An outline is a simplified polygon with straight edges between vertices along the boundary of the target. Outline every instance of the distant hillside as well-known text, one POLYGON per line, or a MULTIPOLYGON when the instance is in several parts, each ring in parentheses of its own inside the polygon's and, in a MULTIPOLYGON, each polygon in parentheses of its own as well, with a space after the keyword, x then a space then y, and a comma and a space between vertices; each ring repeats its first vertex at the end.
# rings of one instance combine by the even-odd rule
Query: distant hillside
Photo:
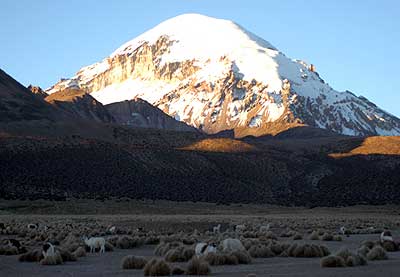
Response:
POLYGON ((23 86, 2 70, 0 68, 0 123, 9 123, 15 121, 22 121, 41 120, 56 121, 65 117, 65 116, 43 100, 43 97, 33 94, 30 90, 23 86))
POLYGON ((119 102, 106 105, 105 107, 114 118, 116 123, 131 127, 162 129, 168 130, 185 131, 196 131, 196 129, 187 125, 183 122, 178 121, 166 114, 158 108, 153 106, 146 101, 139 98, 134 98, 136 99, 119 102))
MULTIPOLYGON (((48 139, 42 138, 4 137, 0 138, 0 168, 1 194, 7 198, 36 198, 62 199, 66 197, 105 198, 112 196, 121 197, 213 202, 224 203, 240 202, 253 203, 270 203, 283 205, 330 206, 361 204, 375 204, 400 203, 400 152, 386 154, 370 150, 371 154, 357 154, 341 157, 330 157, 331 153, 350 153, 365 141, 360 140, 356 143, 350 138, 309 139, 307 144, 297 139, 283 140, 269 139, 244 143, 237 140, 216 138, 205 138, 190 132, 170 132, 141 129, 114 129, 114 137, 119 143, 77 137, 48 139)), ((400 137, 392 138, 396 143, 400 143, 400 137)))

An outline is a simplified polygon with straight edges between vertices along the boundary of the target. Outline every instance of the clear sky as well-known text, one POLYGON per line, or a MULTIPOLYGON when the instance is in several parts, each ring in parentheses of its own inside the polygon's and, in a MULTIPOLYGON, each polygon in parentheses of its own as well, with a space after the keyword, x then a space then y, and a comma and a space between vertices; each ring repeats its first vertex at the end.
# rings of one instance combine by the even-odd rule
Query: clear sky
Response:
POLYGON ((82 67, 101 60, 122 44, 167 19, 183 13, 199 13, 211 16, 233 20, 252 32, 270 42, 289 57, 304 60, 315 65, 322 78, 335 89, 342 91, 347 89, 358 95, 363 95, 390 113, 400 117, 400 92, 397 85, 399 79, 400 23, 400 0, 326 0, 239 0, 140 0, 0 0, 0 67, 26 86, 31 83, 47 88, 63 77, 71 77, 82 67))

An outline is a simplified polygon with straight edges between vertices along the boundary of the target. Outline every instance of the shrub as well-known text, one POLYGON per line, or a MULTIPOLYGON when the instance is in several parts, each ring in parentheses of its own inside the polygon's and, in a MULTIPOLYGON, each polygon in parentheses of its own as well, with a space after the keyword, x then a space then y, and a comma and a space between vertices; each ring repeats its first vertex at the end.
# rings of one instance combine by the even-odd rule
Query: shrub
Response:
POLYGON ((289 255, 285 249, 279 256, 280 257, 289 257, 289 255))
POLYGON ((171 273, 171 269, 169 265, 163 260, 159 259, 153 259, 149 261, 148 261, 144 267, 144 276, 169 276, 171 273))
POLYGON ((247 253, 249 252, 243 251, 235 251, 230 254, 237 257, 239 264, 250 264, 251 262, 251 256, 247 253))
POLYGON ((78 258, 81 257, 85 257, 86 255, 86 251, 84 247, 81 246, 77 248, 73 253, 74 256, 78 258))
POLYGON ((174 242, 168 243, 162 242, 155 248, 154 253, 155 255, 160 256, 165 256, 168 251, 172 249, 178 248, 178 247, 182 246, 182 244, 178 242, 174 242))
POLYGON ((185 272, 185 270, 180 267, 176 266, 172 269, 171 274, 174 275, 183 275, 185 272))
POLYGON ((258 244, 260 245, 254 245, 251 247, 250 247, 249 251, 248 251, 251 257, 256 258, 264 258, 275 257, 275 253, 273 252, 269 246, 262 245, 258 244))
POLYGON ((372 249, 376 244, 376 242, 372 241, 363 241, 361 244, 361 246, 364 246, 370 249, 372 249))
POLYGON ((293 237, 293 240, 302 240, 303 238, 303 236, 301 234, 297 232, 293 237))
POLYGON ((106 252, 110 252, 114 251, 114 248, 112 244, 108 242, 106 242, 105 245, 105 250, 106 252))
POLYGON ((215 266, 224 265, 235 265, 239 264, 239 261, 237 257, 233 255, 227 254, 208 253, 203 259, 211 265, 215 266))
POLYGON ((64 262, 68 262, 69 261, 74 262, 72 261, 77 261, 76 255, 75 257, 73 254, 66 250, 59 248, 61 249, 57 249, 57 253, 58 251, 62 258, 63 263, 64 262))
POLYGON ((333 239, 333 235, 329 233, 325 232, 327 233, 325 233, 321 236, 321 240, 326 241, 332 241, 333 239))
POLYGON ((334 235, 333 237, 333 241, 342 241, 342 237, 339 235, 334 235))
POLYGON ((350 251, 349 249, 343 247, 339 249, 335 254, 336 256, 340 256, 341 257, 345 260, 349 257, 353 255, 350 251))
POLYGON ((367 253, 367 259, 370 260, 383 260, 388 259, 385 249, 380 246, 376 245, 367 253))
POLYGON ((42 251, 40 249, 36 249, 26 253, 20 256, 18 260, 21 262, 41 262, 39 261, 43 259, 42 251))
POLYGON ((312 240, 319 240, 319 236, 317 232, 315 231, 314 231, 310 234, 309 239, 312 240))
POLYGON ((209 275, 211 272, 211 270, 208 263, 196 257, 193 257, 188 263, 187 268, 185 272, 186 275, 209 275))
POLYGON ((116 247, 122 249, 131 249, 139 246, 143 244, 145 242, 141 239, 128 236, 121 236, 120 238, 119 236, 116 242, 116 247))
POLYGON ((345 267, 346 264, 343 258, 339 256, 335 256, 331 255, 329 256, 323 257, 320 262, 322 268, 323 267, 345 267))
POLYGON ((18 255, 19 253, 18 248, 14 246, 7 246, 9 245, 1 247, 0 248, 0 255, 18 255))
POLYGON ((45 257, 45 258, 40 261, 41 265, 59 265, 63 263, 63 260, 61 255, 59 251, 56 251, 54 255, 45 257))
POLYGON ((361 246, 357 251, 358 254, 362 256, 366 257, 368 253, 370 250, 369 248, 365 246, 361 246))
POLYGON ((123 257, 122 261, 122 265, 121 265, 123 269, 143 269, 145 266, 147 262, 147 261, 144 257, 138 256, 129 255, 124 257, 123 257))
POLYGON ((393 252, 398 250, 397 247, 397 245, 392 241, 384 241, 382 244, 382 246, 385 250, 389 252, 393 252))
POLYGON ((288 255, 291 257, 321 257, 329 255, 330 253, 328 248, 322 245, 306 244, 302 245, 302 244, 294 244, 288 248, 288 255))
POLYGON ((284 250, 284 249, 283 245, 282 245, 278 243, 272 243, 270 246, 270 248, 275 255, 277 255, 281 254, 284 250))
POLYGON ((155 245, 160 243, 160 241, 159 237, 151 236, 152 237, 147 237, 144 242, 146 244, 151 245, 155 245))

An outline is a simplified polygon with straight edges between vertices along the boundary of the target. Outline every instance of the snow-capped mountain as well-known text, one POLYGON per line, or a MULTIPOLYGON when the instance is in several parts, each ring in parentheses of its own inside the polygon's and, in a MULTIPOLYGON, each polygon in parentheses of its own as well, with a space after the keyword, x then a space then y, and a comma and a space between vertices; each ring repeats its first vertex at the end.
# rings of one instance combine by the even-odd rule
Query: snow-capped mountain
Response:
POLYGON ((62 80, 46 91, 50 94, 68 88, 80 89, 90 94, 103 104, 107 104, 132 99, 136 97, 142 98, 176 119, 210 133, 234 129, 238 136, 253 134, 258 135, 277 132, 290 127, 304 124, 350 135, 400 135, 400 120, 379 108, 364 97, 358 97, 349 91, 339 92, 331 88, 317 73, 314 66, 298 60, 290 59, 268 42, 260 38, 233 22, 195 14, 185 14, 168 20, 134 39, 124 44, 108 57, 100 62, 83 68, 72 78, 62 80))

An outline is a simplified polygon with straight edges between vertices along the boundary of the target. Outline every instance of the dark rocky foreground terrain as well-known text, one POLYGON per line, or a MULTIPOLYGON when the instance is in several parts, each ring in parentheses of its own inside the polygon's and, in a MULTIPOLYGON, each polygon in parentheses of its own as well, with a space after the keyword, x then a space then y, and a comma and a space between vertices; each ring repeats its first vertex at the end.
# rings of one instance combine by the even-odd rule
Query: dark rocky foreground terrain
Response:
POLYGON ((279 137, 249 138, 242 140, 227 138, 214 138, 191 132, 180 132, 114 127, 110 125, 107 131, 101 130, 102 139, 82 137, 78 135, 64 136, 24 136, 4 135, 0 137, 0 192, 2 197, 8 199, 63 199, 74 197, 105 199, 109 197, 127 197, 137 199, 159 199, 185 201, 201 201, 221 203, 243 202, 266 203, 285 205, 329 206, 363 204, 400 203, 400 160, 399 151, 400 139, 396 137, 383 137, 359 138, 330 136, 315 138, 291 138, 279 137))

